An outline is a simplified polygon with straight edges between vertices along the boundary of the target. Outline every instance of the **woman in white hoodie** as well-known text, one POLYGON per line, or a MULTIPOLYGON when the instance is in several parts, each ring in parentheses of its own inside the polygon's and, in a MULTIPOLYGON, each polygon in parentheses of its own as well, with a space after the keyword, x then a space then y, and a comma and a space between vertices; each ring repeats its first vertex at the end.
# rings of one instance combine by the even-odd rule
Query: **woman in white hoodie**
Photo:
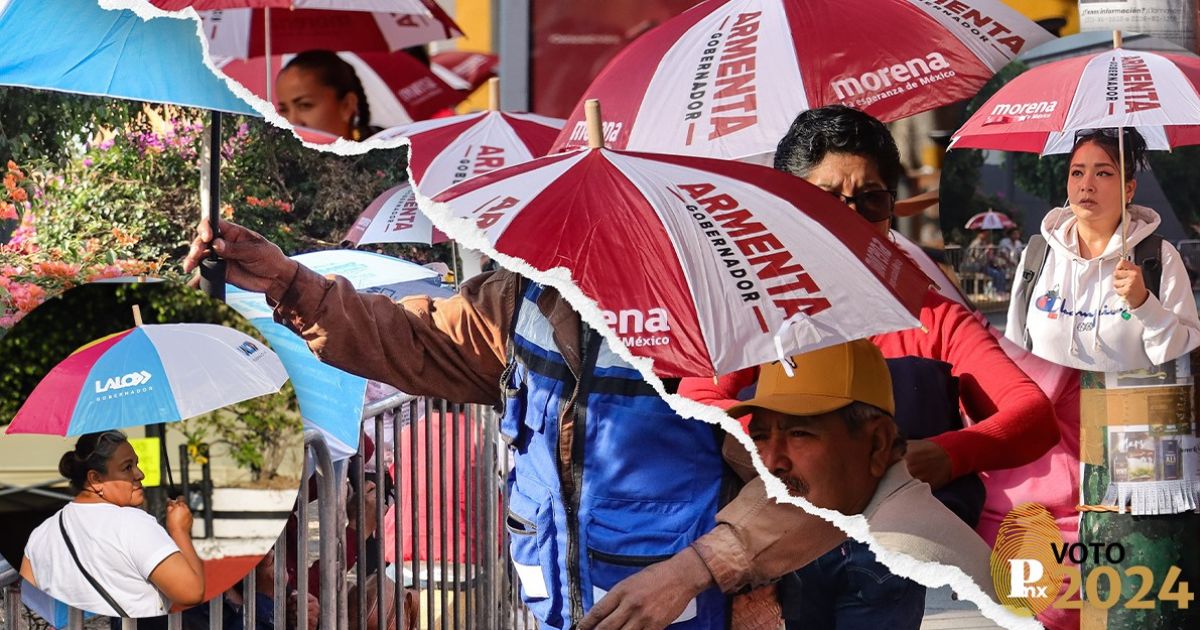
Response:
MULTIPOLYGON (((1067 185, 1068 206, 1051 210, 1042 222, 1041 235, 1049 245, 1044 264, 1029 295, 1024 330, 1020 322, 1021 294, 1025 280, 1018 272, 1005 335, 1043 358, 1076 369, 1107 372, 1143 369, 1176 359, 1200 345, 1200 323, 1190 281, 1178 251, 1164 239, 1157 257, 1161 267, 1161 281, 1157 296, 1148 290, 1144 270, 1130 260, 1138 243, 1151 236, 1161 222, 1156 211, 1131 203, 1137 185, 1133 177, 1139 165, 1145 165, 1145 142, 1135 130, 1125 130, 1126 176, 1120 177, 1118 140, 1115 129, 1102 129, 1079 134, 1070 155, 1067 185), (1122 251, 1122 194, 1127 204, 1126 247, 1122 251)), ((1022 253, 1020 269, 1024 268, 1031 248, 1022 253)))

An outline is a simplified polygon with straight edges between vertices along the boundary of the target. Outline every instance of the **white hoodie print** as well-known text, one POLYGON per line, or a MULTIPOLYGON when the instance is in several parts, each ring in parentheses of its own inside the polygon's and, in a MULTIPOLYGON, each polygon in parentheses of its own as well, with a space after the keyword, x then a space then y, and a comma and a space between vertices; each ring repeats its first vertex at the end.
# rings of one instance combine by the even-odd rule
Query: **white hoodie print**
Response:
MULTIPOLYGON (((1138 309, 1132 309, 1113 289, 1113 274, 1121 256, 1121 231, 1120 226, 1100 256, 1087 261, 1079 253, 1076 220, 1069 207, 1052 209, 1042 221, 1041 233, 1050 245, 1046 264, 1031 294, 1026 323, 1034 354, 1064 366, 1089 371, 1112 372, 1147 368, 1173 360, 1200 346, 1200 321, 1188 274, 1176 249, 1164 239, 1160 258, 1162 274, 1158 298, 1152 293, 1138 309)), ((1137 243, 1154 233, 1161 221, 1157 213, 1146 207, 1134 205, 1128 208, 1129 226, 1127 247, 1130 259, 1137 243)), ((1019 344, 1023 343, 1016 331, 1015 312, 1010 308, 1005 335, 1019 344)), ((1017 295, 1023 283, 1018 274, 1011 294, 1017 295)))

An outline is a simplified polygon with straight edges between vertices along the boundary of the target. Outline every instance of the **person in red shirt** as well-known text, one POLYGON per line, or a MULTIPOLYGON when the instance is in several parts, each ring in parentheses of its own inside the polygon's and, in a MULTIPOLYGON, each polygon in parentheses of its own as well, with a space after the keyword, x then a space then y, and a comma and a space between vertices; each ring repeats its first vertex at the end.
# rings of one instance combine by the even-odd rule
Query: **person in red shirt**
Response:
MULTIPOLYGON (((918 316, 925 330, 917 328, 874 336, 872 340, 886 358, 920 357, 948 363, 959 382, 959 399, 965 427, 926 439, 909 439, 905 459, 909 472, 936 491, 957 478, 975 473, 1018 467, 1034 462, 1058 442, 1059 435, 1052 404, 1038 386, 1009 359, 997 341, 967 309, 930 289, 918 316)), ((798 116, 776 150, 775 168, 798 176, 840 198, 884 235, 889 234, 895 203, 895 191, 903 170, 895 142, 884 124, 859 110, 839 105, 805 111, 798 116)), ((845 584, 851 566, 876 575, 879 587, 870 595, 887 598, 885 585, 890 581, 899 589, 907 581, 890 574, 873 556, 865 544, 850 540, 828 554, 841 561, 814 562, 797 573, 805 588, 789 588, 786 578, 779 591, 785 618, 806 619, 806 628, 839 627, 866 619, 849 613, 865 593, 838 592, 837 584, 845 584)), ((758 369, 750 368, 717 379, 682 379, 679 394, 726 409, 738 402, 739 393, 756 381, 758 369)), ((745 427, 750 417, 740 418, 745 427)))

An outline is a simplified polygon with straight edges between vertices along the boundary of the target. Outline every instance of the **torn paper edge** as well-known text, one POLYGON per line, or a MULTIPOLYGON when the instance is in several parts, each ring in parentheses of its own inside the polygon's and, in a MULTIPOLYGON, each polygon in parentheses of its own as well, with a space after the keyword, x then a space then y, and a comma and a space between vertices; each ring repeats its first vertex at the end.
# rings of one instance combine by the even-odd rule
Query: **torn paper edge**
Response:
POLYGON ((603 335, 612 350, 637 369, 643 377, 676 412, 687 418, 717 425, 737 439, 750 452, 755 469, 763 480, 770 497, 801 508, 832 523, 851 537, 868 545, 878 560, 899 576, 909 578, 927 587, 949 586, 957 593, 977 606, 985 617, 1007 628, 1022 630, 1044 627, 1035 619, 1016 614, 993 600, 958 566, 918 560, 901 552, 893 552, 879 544, 870 533, 866 519, 861 515, 845 515, 839 512, 814 506, 804 498, 791 496, 782 482, 767 470, 749 437, 738 422, 720 409, 674 394, 668 394, 661 380, 653 371, 653 359, 633 355, 615 332, 607 324, 597 303, 583 293, 573 281, 570 270, 560 267, 540 271, 522 259, 499 252, 471 219, 454 217, 449 203, 436 203, 412 185, 419 207, 437 227, 465 247, 483 252, 509 269, 533 281, 556 289, 581 316, 582 320, 603 335))
MULTIPOLYGON (((421 211, 442 231, 465 247, 485 253, 508 269, 538 283, 555 288, 580 315, 582 320, 602 335, 616 353, 636 369, 674 411, 687 418, 717 425, 740 442, 751 455, 755 469, 764 482, 768 495, 779 502, 796 506, 833 524, 852 538, 866 544, 881 562, 897 575, 911 579, 929 588, 949 586, 960 596, 975 604, 986 618, 1011 630, 1030 630, 1044 627, 1034 618, 1018 615, 992 599, 958 566, 918 560, 906 554, 888 550, 873 538, 863 515, 848 515, 814 506, 804 498, 791 496, 784 485, 767 470, 749 437, 738 422, 720 409, 666 391, 661 379, 653 372, 653 359, 633 355, 617 335, 606 323, 598 304, 576 286, 568 269, 561 267, 540 271, 525 261, 498 251, 470 219, 453 217, 449 204, 436 202, 419 191, 408 168, 409 180, 421 211)), ((129 9, 145 20, 157 18, 194 19, 203 51, 202 62, 236 94, 276 127, 291 130, 291 125, 274 111, 274 107, 217 69, 209 57, 207 40, 198 14, 191 7, 178 12, 167 12, 152 6, 145 0, 97 0, 104 9, 129 9)), ((359 155, 375 149, 389 149, 409 145, 407 138, 400 137, 385 141, 373 140, 354 142, 341 139, 329 144, 302 143, 309 148, 345 156, 359 155)))
POLYGON ((260 115, 266 121, 277 127, 291 132, 294 138, 306 147, 345 156, 361 155, 376 149, 391 149, 409 146, 407 138, 399 137, 386 140, 368 139, 361 141, 352 141, 340 138, 334 142, 326 144, 313 143, 301 139, 289 122, 277 113, 274 106, 219 70, 213 62, 209 53, 208 40, 203 31, 203 23, 198 13, 191 7, 172 12, 160 9, 150 4, 148 0, 95 0, 104 10, 128 10, 145 21, 160 19, 193 20, 196 28, 196 36, 201 46, 201 61, 215 77, 222 81, 230 91, 260 115))

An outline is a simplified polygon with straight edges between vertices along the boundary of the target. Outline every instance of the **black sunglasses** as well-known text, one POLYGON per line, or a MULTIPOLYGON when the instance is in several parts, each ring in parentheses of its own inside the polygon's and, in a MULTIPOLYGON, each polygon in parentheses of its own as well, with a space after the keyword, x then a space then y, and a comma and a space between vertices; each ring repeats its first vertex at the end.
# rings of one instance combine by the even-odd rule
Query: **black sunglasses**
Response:
POLYGON ((834 191, 826 191, 847 205, 852 206, 855 211, 866 220, 870 222, 877 222, 890 219, 893 213, 897 195, 897 191, 891 190, 872 190, 862 192, 852 196, 848 196, 834 191))
POLYGON ((85 461, 89 459, 97 453, 103 443, 107 441, 114 444, 118 444, 127 440, 127 436, 122 432, 114 430, 109 430, 101 433, 97 438, 90 453, 83 457, 85 461))
MULTIPOLYGON (((1076 142, 1100 136, 1114 139, 1118 138, 1118 128, 1095 128, 1093 129, 1082 129, 1076 131, 1074 137, 1076 142)), ((1132 132, 1137 131, 1131 127, 1123 127, 1121 133, 1125 138, 1129 138, 1132 132)))

